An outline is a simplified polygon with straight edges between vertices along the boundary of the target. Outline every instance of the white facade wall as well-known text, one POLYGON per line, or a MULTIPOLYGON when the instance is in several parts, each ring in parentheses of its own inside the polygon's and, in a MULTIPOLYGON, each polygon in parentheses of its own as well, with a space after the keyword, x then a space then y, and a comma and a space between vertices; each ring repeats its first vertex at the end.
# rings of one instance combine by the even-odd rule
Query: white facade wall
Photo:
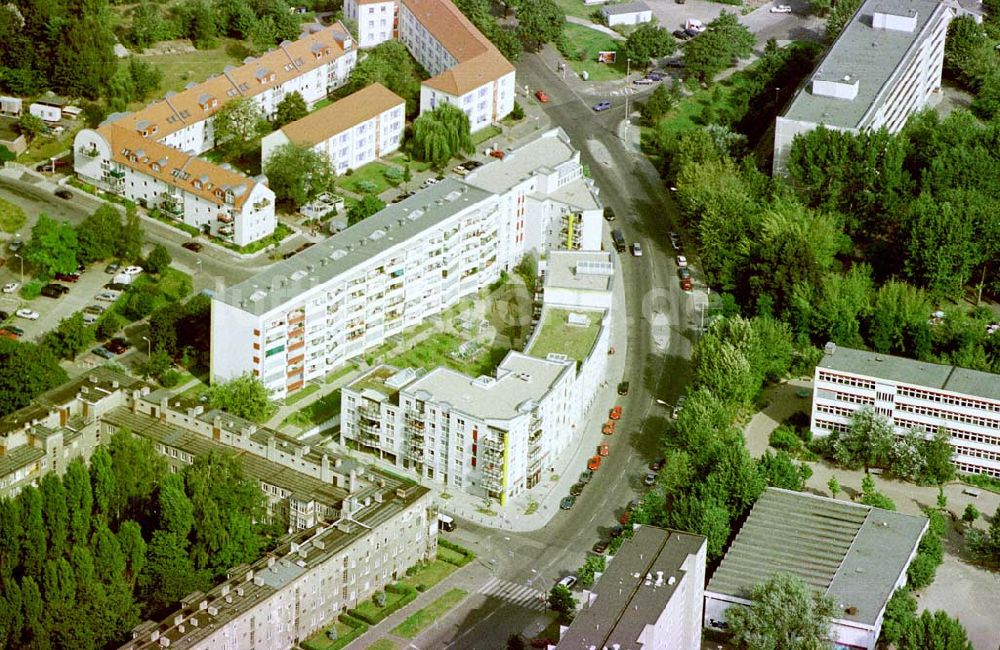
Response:
POLYGON ((369 48, 389 40, 393 40, 397 34, 397 0, 391 0, 380 2, 362 2, 358 0, 345 0, 344 5, 345 17, 355 22, 357 26, 357 32, 359 47, 364 48, 369 48))
POLYGON ((981 473, 1000 478, 1000 400, 975 396, 825 368, 821 363, 815 370, 811 429, 815 435, 826 436, 834 431, 848 431, 853 414, 865 406, 890 419, 897 435, 904 435, 912 428, 924 431, 928 436, 943 428, 950 436, 953 449, 952 463, 962 472, 981 473))
POLYGON ((412 13, 407 6, 402 5, 399 10, 399 38, 418 62, 425 68, 431 77, 436 76, 442 72, 453 67, 458 64, 458 60, 450 53, 412 13))
POLYGON ((606 13, 605 16, 608 26, 613 27, 623 25, 636 25, 652 21, 652 14, 651 10, 628 13, 617 14, 613 13, 606 13))
POLYGON ((47 122, 59 122, 62 118, 62 111, 60 107, 44 104, 34 103, 29 106, 29 113, 34 116, 39 118, 47 122))
POLYGON ((513 109, 515 93, 515 73, 511 72, 497 80, 489 82, 459 97, 452 95, 431 87, 425 83, 421 85, 420 102, 420 113, 430 111, 444 103, 448 103, 462 109, 469 117, 472 132, 476 132, 499 121, 508 115, 513 109))

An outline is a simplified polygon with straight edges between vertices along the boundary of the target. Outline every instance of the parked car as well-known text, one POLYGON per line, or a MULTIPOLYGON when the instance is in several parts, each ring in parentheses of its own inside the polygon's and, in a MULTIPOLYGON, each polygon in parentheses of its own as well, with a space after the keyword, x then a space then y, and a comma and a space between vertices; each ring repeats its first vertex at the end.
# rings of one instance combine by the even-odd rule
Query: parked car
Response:
POLYGON ((3 338, 14 341, 17 341, 19 337, 15 334, 6 329, 0 329, 0 338, 3 338))
POLYGON ((115 353, 114 353, 102 346, 98 346, 91 350, 93 353, 103 358, 107 359, 111 359, 115 357, 115 353))
POLYGON ((10 324, 2 328, 13 333, 18 336, 24 336, 24 330, 14 325, 10 324))
POLYGON ((682 410, 683 410, 686 399, 686 395, 682 395, 678 397, 678 398, 673 408, 672 413, 672 418, 676 420, 682 410))
POLYGON ((651 462, 648 466, 649 470, 654 472, 658 472, 662 469, 665 464, 665 459, 661 457, 651 462))
POLYGON ((16 253, 23 247, 24 243, 21 239, 16 239, 10 242, 8 246, 9 252, 16 253))
POLYGON ((637 85, 650 85, 656 82, 656 80, 646 77, 647 78, 642 78, 634 80, 633 83, 637 85))
POLYGON ((657 474, 650 472, 646 474, 643 482, 645 486, 649 487, 655 485, 657 474))
POLYGON ((189 250, 193 252, 200 252, 202 249, 202 244, 193 241, 189 241, 182 244, 182 248, 189 250))
POLYGON ((64 188, 59 188, 53 193, 58 197, 67 200, 74 198, 72 192, 64 188))
POLYGON ((567 589, 571 589, 577 582, 577 577, 573 575, 569 575, 559 580, 557 584, 560 586, 566 587, 567 589))
POLYGON ((688 262, 685 256, 679 254, 676 258, 676 263, 679 268, 685 268, 688 266, 688 262))
POLYGON ((780 13, 778 14, 791 13, 793 8, 789 5, 783 4, 776 4, 769 9, 770 13, 780 13))
POLYGON ((623 396, 628 394, 629 390, 629 381, 623 381, 618 384, 618 388, 617 390, 618 394, 623 396))
POLYGON ((661 81, 667 77, 664 73, 657 71, 652 71, 646 74, 646 78, 654 82, 661 81))
POLYGON ((692 277, 689 267, 682 267, 678 269, 678 274, 679 278, 684 279, 689 279, 692 277))
POLYGON ((65 282, 75 283, 80 279, 80 275, 75 273, 69 274, 57 273, 55 276, 56 279, 65 282))
POLYGON ((632 244, 632 252, 633 256, 637 257, 641 257, 643 253, 642 252, 641 242, 636 242, 632 244))
POLYGON ((105 310, 105 308, 99 305, 90 305, 86 307, 82 310, 84 313, 98 315, 102 314, 105 310))
POLYGON ((141 274, 145 270, 139 266, 128 266, 123 269, 123 273, 132 276, 136 276, 141 274))
POLYGON ((612 420, 609 420, 603 425, 602 430, 603 435, 613 435, 615 430, 616 422, 612 420))
POLYGON ((664 65, 669 68, 684 68, 685 66, 683 59, 676 58, 678 59, 670 59, 665 62, 664 61, 664 65))
POLYGON ((593 455, 588 461, 587 466, 588 470, 592 471, 596 471, 600 468, 601 462, 601 456, 597 455, 593 455))
POLYGON ((462 163, 462 166, 469 171, 472 171, 482 166, 483 164, 481 161, 469 160, 462 163))
POLYGON ((547 103, 550 101, 550 97, 542 90, 540 89, 536 91, 535 96, 539 102, 543 103, 547 103))
POLYGON ((609 546, 609 542, 605 541, 596 542, 592 548, 593 552, 599 555, 603 555, 607 550, 609 546))
POLYGON ((505 153, 503 150, 496 149, 490 150, 488 155, 494 158, 501 160, 505 159, 505 153))
POLYGON ((593 472, 586 470, 580 474, 579 481, 580 483, 585 484, 589 483, 593 476, 593 472))
POLYGON ((105 273, 112 275, 118 272, 120 265, 117 263, 112 263, 107 265, 104 269, 105 273))
POLYGON ((616 217, 613 208, 605 206, 603 210, 603 217, 607 222, 611 222, 615 221, 616 217))
POLYGON ((610 534, 612 538, 616 538, 621 536, 624 532, 624 525, 615 525, 611 530, 610 534))
POLYGON ((701 31, 694 29, 689 28, 684 30, 684 31, 688 38, 693 38, 697 36, 701 33, 701 31))
POLYGON ((113 302, 117 300, 120 295, 116 293, 107 291, 99 292, 95 297, 96 300, 104 302, 113 302))
POLYGON ((605 443, 601 443, 603 444, 598 445, 597 450, 598 455, 602 457, 609 457, 609 445, 605 443))
POLYGON ((612 106, 611 101, 605 100, 596 104, 592 107, 595 112, 601 112, 610 109, 612 106))
POLYGON ((68 286, 52 283, 51 283, 43 286, 40 291, 43 296, 56 299, 61 297, 70 290, 68 286))
MULTIPOLYGON (((121 293, 129 289, 130 287, 130 283, 111 282, 104 285, 103 284, 103 288, 109 291, 121 293)), ((124 276, 127 277, 132 277, 130 276, 124 276)))
POLYGON ((564 510, 568 510, 572 508, 575 503, 576 497, 571 496, 567 496, 561 500, 560 505, 560 509, 564 510))
POLYGON ((570 490, 570 495, 575 497, 581 495, 586 486, 586 483, 578 482, 573 485, 570 490))
POLYGON ((20 282, 9 282, 4 285, 2 289, 3 293, 8 294, 16 292, 20 286, 20 282))
POLYGON ((686 278, 680 278, 680 287, 683 291, 687 292, 693 290, 693 283, 690 277, 686 278))
POLYGON ((701 20, 693 18, 688 18, 684 24, 684 28, 688 30, 693 30, 698 33, 703 32, 706 28, 704 24, 701 20))
POLYGON ((679 40, 687 40, 691 38, 691 35, 688 34, 686 30, 683 29, 673 30, 672 35, 679 40))
POLYGON ((617 405, 610 409, 609 414, 609 419, 613 420, 617 420, 621 418, 622 412, 622 406, 617 405))
POLYGON ((461 164, 453 168, 452 172, 460 176, 465 176, 469 170, 461 164))
POLYGON ((118 337, 112 339, 105 343, 103 347, 115 354, 121 354, 128 350, 132 345, 124 338, 118 337))
POLYGON ((39 312, 26 308, 22 308, 15 312, 16 316, 29 320, 37 320, 40 316, 39 312))

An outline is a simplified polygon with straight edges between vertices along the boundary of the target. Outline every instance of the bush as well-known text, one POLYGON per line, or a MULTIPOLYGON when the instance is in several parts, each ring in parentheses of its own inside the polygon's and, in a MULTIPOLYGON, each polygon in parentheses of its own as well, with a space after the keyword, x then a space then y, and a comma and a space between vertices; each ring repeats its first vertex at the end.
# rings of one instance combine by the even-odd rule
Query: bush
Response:
POLYGON ((476 558, 475 554, 471 551, 448 540, 438 537, 438 544, 439 546, 452 551, 462 556, 462 559, 455 560, 451 558, 441 558, 445 561, 458 567, 464 567, 476 558))
POLYGON ((176 370, 171 368, 162 374, 159 379, 161 385, 166 388, 172 388, 178 385, 182 376, 181 373, 176 370))
POLYGON ((41 289, 43 285, 43 281, 35 279, 24 284, 20 291, 20 296, 27 300, 31 300, 37 298, 40 294, 41 289))
POLYGON ((791 427, 786 425, 780 425, 772 431, 769 437, 769 445, 776 449, 788 452, 795 452, 802 446, 802 442, 791 427))
POLYGON ((396 611, 410 603, 417 597, 418 593, 417 589, 401 583, 385 586, 385 592, 391 593, 402 596, 385 606, 380 606, 374 613, 370 614, 360 609, 361 608, 349 610, 348 613, 352 616, 371 625, 377 624, 396 611))
POLYGON ((510 114, 510 118, 516 121, 522 120, 525 116, 523 108, 519 103, 515 101, 513 108, 510 114))
POLYGON ((939 511, 927 511, 929 522, 928 529, 918 547, 917 553, 907 572, 908 582, 913 589, 921 589, 931 584, 935 577, 937 567, 943 562, 943 539, 947 529, 947 522, 943 514, 939 511))

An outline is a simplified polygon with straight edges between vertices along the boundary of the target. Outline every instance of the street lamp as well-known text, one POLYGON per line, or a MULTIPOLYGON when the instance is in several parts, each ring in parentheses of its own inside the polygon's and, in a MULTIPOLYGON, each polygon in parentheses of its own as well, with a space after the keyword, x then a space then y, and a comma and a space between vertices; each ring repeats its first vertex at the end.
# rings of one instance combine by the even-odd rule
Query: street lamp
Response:
POLYGON ((19 259, 20 263, 20 283, 22 286, 24 281, 23 278, 23 262, 24 262, 23 258, 20 254, 16 253, 15 252, 15 257, 19 259))
POLYGON ((147 342, 147 358, 151 357, 151 341, 148 337, 144 336, 140 337, 145 341, 147 342))

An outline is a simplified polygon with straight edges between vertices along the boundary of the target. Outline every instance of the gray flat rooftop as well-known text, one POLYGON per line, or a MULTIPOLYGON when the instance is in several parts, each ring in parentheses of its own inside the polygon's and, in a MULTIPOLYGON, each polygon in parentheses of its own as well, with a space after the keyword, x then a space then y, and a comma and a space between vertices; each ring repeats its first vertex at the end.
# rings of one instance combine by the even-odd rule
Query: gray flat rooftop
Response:
POLYGON ((828 50, 814 72, 798 91, 783 116, 788 119, 845 128, 861 128, 866 125, 861 123, 883 88, 908 56, 940 4, 939 0, 866 0, 841 35, 828 50), (857 96, 852 100, 813 95, 811 81, 817 79, 824 81, 840 81, 846 77, 858 83, 857 96), (879 12, 901 16, 916 16, 916 26, 912 32, 878 29, 873 28, 873 12, 879 12))
POLYGON ((559 363, 531 357, 511 350, 497 369, 497 379, 490 378, 485 382, 445 367, 436 368, 403 389, 406 394, 412 395, 420 391, 426 391, 435 402, 448 402, 453 409, 461 411, 471 416, 486 419, 509 419, 516 415, 518 406, 529 400, 537 401, 543 397, 563 372, 568 371, 572 372, 573 366, 571 362, 559 363))
POLYGON ((750 590, 781 571, 798 577, 813 590, 833 598, 837 607, 833 618, 873 625, 891 596, 896 582, 905 570, 910 557, 927 525, 926 518, 904 514, 808 494, 768 487, 756 502, 750 514, 709 583, 707 591, 725 595, 747 598, 750 590))
POLYGON ((602 12, 606 15, 614 15, 627 14, 646 11, 650 11, 650 7, 645 2, 639 1, 621 4, 611 5, 602 7, 602 12))
POLYGON ((994 400, 1000 400, 1000 375, 941 364, 936 364, 879 353, 837 346, 834 353, 825 353, 818 366, 822 368, 883 379, 912 385, 938 389, 994 400))
POLYGON ((427 229, 455 215, 470 206, 490 198, 490 193, 451 178, 447 178, 397 204, 391 205, 367 219, 284 261, 277 263, 243 282, 227 289, 217 299, 256 315, 261 315, 298 297, 308 290, 353 269, 378 254, 415 237, 427 229))
POLYGON ((559 648, 575 649, 590 648, 611 648, 616 644, 622 648, 634 648, 645 627, 656 623, 674 593, 686 578, 686 573, 682 568, 689 556, 697 554, 706 539, 701 536, 648 526, 640 526, 630 541, 625 542, 592 591, 596 594, 596 599, 580 611, 558 644, 559 648), (663 582, 659 586, 654 583, 658 571, 663 571, 663 582), (646 582, 647 573, 653 577, 651 583, 646 582), (669 584, 669 577, 675 577, 674 585, 669 584))
POLYGON ((604 292, 610 291, 613 278, 613 260, 611 254, 606 252, 550 251, 546 261, 545 287, 604 292), (611 264, 612 274, 606 275, 594 272, 587 272, 587 267, 595 269, 606 264, 611 264), (578 274, 578 270, 585 271, 578 274))

